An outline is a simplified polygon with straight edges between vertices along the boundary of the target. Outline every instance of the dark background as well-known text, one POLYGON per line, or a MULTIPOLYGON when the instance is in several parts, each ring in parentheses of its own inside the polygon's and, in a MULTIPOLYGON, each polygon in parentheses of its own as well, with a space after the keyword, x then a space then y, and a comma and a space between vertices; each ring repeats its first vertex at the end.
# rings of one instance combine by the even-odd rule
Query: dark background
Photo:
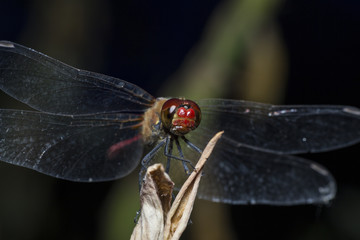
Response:
MULTIPOLYGON (((226 5, 246 9, 248 1, 211 1, 183 1, 179 2, 157 1, 0 1, 0 39, 13 41, 35 49, 76 67, 121 78, 140 86, 155 96, 170 95, 164 89, 181 87, 188 75, 184 74, 188 62, 196 64, 203 61, 200 54, 211 48, 200 51, 211 31, 225 31, 228 25, 238 26, 224 15, 219 14, 226 5)), ((281 74, 268 76, 282 76, 281 95, 264 101, 287 104, 340 104, 360 107, 359 89, 360 85, 360 2, 355 0, 289 0, 274 1, 274 5, 260 15, 243 12, 243 21, 256 22, 238 36, 235 29, 233 38, 239 39, 235 54, 224 78, 217 79, 217 84, 229 89, 234 85, 243 85, 242 91, 224 90, 221 96, 258 101, 262 100, 247 94, 247 89, 253 81, 249 73, 253 62, 269 53, 260 49, 274 49, 274 56, 282 56, 281 74), (276 35, 278 45, 269 45, 266 37, 276 35)), ((0 163, 0 239, 128 239, 133 226, 132 220, 139 205, 136 195, 137 189, 135 178, 131 177, 108 183, 81 184, 54 179, 29 170, 0 163)), ((217 206, 222 205, 199 201, 195 205, 195 215, 197 206, 209 206, 203 214, 210 222, 198 221, 198 216, 193 216, 193 224, 188 227, 183 239, 255 239, 263 238, 288 239, 360 239, 360 179, 358 167, 360 153, 359 145, 327 153, 304 155, 303 157, 318 161, 331 171, 338 183, 338 196, 329 206, 307 206, 285 207, 257 206, 217 206), (217 210, 220 215, 213 215, 217 210)), ((0 108, 18 108, 22 106, 2 93, 0 100, 0 108)), ((269 70, 278 67, 276 60, 269 62, 269 70)), ((219 97, 218 93, 206 92, 206 97, 219 97)), ((277 91, 278 85, 274 83, 268 91, 277 91)), ((232 31, 227 31, 228 38, 232 40, 232 31)), ((263 4, 267 1, 258 1, 259 5, 263 4)), ((223 63, 222 58, 216 65, 223 63)), ((244 22, 238 22, 240 28, 244 22)), ((176 93, 183 96, 188 93, 176 93)))

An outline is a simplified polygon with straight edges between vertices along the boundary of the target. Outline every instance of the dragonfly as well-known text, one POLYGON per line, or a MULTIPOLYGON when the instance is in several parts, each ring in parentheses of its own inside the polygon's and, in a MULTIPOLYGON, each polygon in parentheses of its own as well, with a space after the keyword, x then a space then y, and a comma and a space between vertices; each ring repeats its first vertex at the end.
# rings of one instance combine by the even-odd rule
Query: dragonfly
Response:
POLYGON ((34 50, 12 42, 0 41, 0 87, 2 91, 31 107, 33 111, 8 109, 0 109, 0 160, 5 162, 34 170, 61 179, 80 182, 94 182, 115 180, 124 177, 133 171, 140 163, 144 166, 157 161, 168 163, 170 176, 179 176, 180 182, 186 174, 184 168, 197 160, 201 151, 216 132, 225 131, 203 169, 204 173, 197 196, 211 201, 232 204, 254 204, 287 205, 327 203, 335 196, 337 187, 334 178, 326 168, 316 162, 301 158, 295 154, 322 152, 345 147, 360 143, 360 109, 349 106, 317 105, 274 105, 240 100, 218 99, 205 99, 194 101, 181 98, 156 98, 136 85, 120 79, 72 67, 34 50))

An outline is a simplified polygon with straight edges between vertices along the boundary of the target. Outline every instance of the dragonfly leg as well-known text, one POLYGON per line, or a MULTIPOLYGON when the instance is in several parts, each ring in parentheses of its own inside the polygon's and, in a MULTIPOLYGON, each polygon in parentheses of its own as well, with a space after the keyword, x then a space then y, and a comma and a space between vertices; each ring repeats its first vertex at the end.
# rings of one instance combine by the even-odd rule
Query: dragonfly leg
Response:
POLYGON ((166 139, 163 139, 141 160, 141 169, 139 173, 139 191, 141 188, 141 186, 143 175, 146 170, 149 163, 152 159, 154 156, 162 146, 166 143, 166 139))
POLYGON ((136 216, 134 218, 134 223, 136 224, 138 222, 141 212, 141 208, 137 211, 136 212, 136 216))
POLYGON ((191 163, 191 162, 187 160, 186 162, 184 158, 184 157, 181 147, 180 143, 179 142, 177 137, 175 140, 175 141, 177 148, 179 152, 180 158, 183 159, 182 162, 184 169, 186 174, 188 175, 192 172, 190 172, 188 166, 186 164, 188 163, 193 169, 195 168, 191 163))
POLYGON ((167 156, 166 173, 169 173, 170 169, 171 156, 173 147, 173 137, 172 139, 169 135, 166 139, 166 143, 164 151, 164 155, 167 156))
POLYGON ((202 154, 202 150, 195 145, 184 136, 182 136, 182 138, 186 144, 188 146, 200 154, 202 154))
POLYGON ((175 156, 171 154, 168 154, 168 153, 164 151, 164 153, 166 157, 181 161, 189 164, 194 168, 193 165, 192 165, 190 160, 184 159, 184 158, 180 156, 180 157, 175 156))
MULTIPOLYGON (((200 154, 202 154, 202 150, 194 144, 184 136, 182 136, 183 141, 187 144, 186 145, 200 154)), ((204 173, 201 174, 204 175, 204 173)))

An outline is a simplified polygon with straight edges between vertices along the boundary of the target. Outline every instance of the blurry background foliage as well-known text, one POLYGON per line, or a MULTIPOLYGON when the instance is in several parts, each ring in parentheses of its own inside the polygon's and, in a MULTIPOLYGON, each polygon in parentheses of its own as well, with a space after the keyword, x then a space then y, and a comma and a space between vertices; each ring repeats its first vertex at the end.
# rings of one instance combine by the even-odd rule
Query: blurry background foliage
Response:
MULTIPOLYGON (((1 1, 0 16, 0 39, 13 41, 35 49, 75 67, 118 77, 138 85, 155 96, 181 96, 194 99, 215 97, 241 99, 279 104, 345 104, 360 107, 359 89, 360 23, 360 2, 355 0, 265 0, 151 1, 113 1, 59 0, 1 1)), ((107 183, 74 183, 51 178, 32 171, 0 163, 0 239, 128 239, 134 226, 132 221, 139 206, 137 183, 137 171, 124 179, 107 183)), ((195 205, 192 222, 182 239, 257 239, 261 238, 292 239, 360 239, 360 179, 356 165, 360 154, 359 145, 345 149, 328 153, 304 156, 316 160, 328 167, 338 181, 339 191, 337 199, 329 206, 270 207, 266 206, 231 206, 198 200, 195 205)), ((27 108, 3 94, 0 98, 0 108, 27 108)))

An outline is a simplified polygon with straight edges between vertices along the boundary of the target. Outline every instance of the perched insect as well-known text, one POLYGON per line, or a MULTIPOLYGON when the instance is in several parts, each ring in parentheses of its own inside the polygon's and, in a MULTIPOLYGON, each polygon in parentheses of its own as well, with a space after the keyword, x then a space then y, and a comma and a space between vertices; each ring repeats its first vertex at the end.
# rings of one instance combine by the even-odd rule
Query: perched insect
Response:
POLYGON ((235 204, 257 203, 279 205, 288 205, 310 203, 323 203, 332 199, 336 192, 336 184, 330 173, 319 164, 289 154, 326 151, 343 147, 358 143, 360 139, 360 110, 354 107, 344 106, 280 106, 236 100, 212 99, 193 101, 182 99, 155 98, 139 87, 126 81, 96 73, 80 70, 69 66, 36 51, 11 42, 0 41, 0 88, 9 95, 33 108, 34 111, 0 109, 0 160, 9 163, 29 168, 62 179, 87 182, 114 180, 125 176, 135 169, 143 155, 143 147, 151 147, 141 162, 145 167, 152 161, 166 161, 171 176, 190 172, 189 165, 198 158, 199 154, 208 141, 217 131, 225 130, 224 134, 207 162, 199 191, 199 197, 213 201, 235 204), (178 151, 172 151, 174 142, 178 151))

